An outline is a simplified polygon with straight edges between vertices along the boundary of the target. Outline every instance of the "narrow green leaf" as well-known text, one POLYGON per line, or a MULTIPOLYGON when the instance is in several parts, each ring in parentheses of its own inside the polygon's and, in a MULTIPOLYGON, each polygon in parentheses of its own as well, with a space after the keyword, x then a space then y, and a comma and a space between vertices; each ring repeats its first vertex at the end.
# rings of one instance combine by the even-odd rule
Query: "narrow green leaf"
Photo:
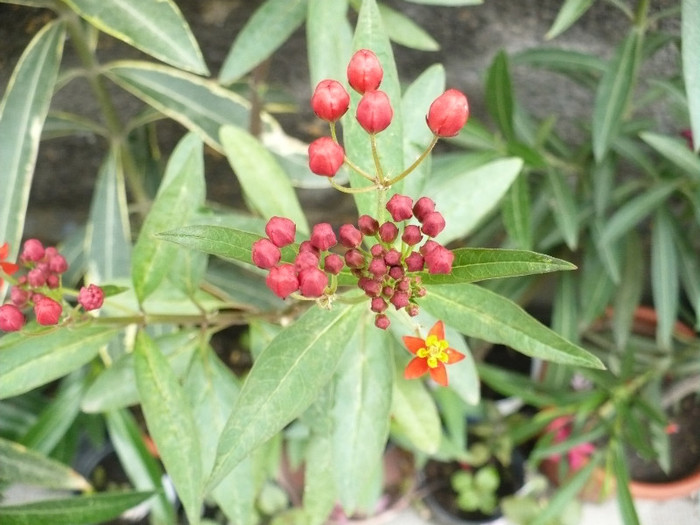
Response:
POLYGON ((679 257, 679 261, 680 273, 685 293, 688 297, 696 316, 696 330, 700 325, 700 262, 687 237, 681 233, 679 225, 676 223, 676 231, 674 238, 679 257))
POLYGON ((458 248, 452 251, 455 256, 452 271, 450 275, 426 274, 420 276, 424 284, 439 284, 466 283, 489 279, 537 274, 576 269, 574 265, 565 261, 534 252, 519 250, 476 248, 458 248))
POLYGON ((532 248, 533 242, 532 213, 531 214, 532 205, 527 174, 524 173, 517 177, 508 189, 503 201, 502 212, 502 219, 507 232, 509 236, 517 247, 527 250, 532 248))
POLYGON ((156 236, 160 239, 175 243, 188 248, 197 250, 226 259, 252 263, 252 244, 262 236, 237 229, 220 226, 194 225, 160 233, 156 236))
POLYGON ((329 431, 323 434, 319 432, 312 435, 307 446, 305 465, 305 478, 303 502, 305 511, 308 517, 308 525, 322 525, 326 523, 329 515, 338 501, 338 491, 335 483, 332 438, 329 431))
POLYGON ((565 179, 564 174, 551 169, 547 169, 547 179, 553 198, 551 205, 555 220, 563 236, 568 247, 573 251, 577 249, 579 228, 578 217, 578 207, 572 189, 565 179))
POLYGON ((71 490, 86 491, 91 489, 90 484, 80 475, 69 467, 38 452, 27 448, 20 444, 0 438, 0 463, 2 467, 0 471, 0 483, 11 483, 42 487, 59 490, 71 490))
POLYGON ((579 331, 586 328, 605 311, 605 308, 609 305, 615 288, 613 282, 608 274, 604 270, 599 254, 592 250, 587 250, 584 255, 579 283, 580 312, 579 325, 579 331))
POLYGON ((407 2, 426 5, 447 6, 461 6, 478 5, 483 4, 483 0, 406 0, 407 2))
POLYGON ((692 131, 695 138, 694 144, 694 152, 700 151, 700 0, 682 0, 681 7, 681 26, 683 75, 692 131))
POLYGON ((266 0, 253 14, 242 29, 237 35, 222 66, 219 76, 220 82, 225 85, 229 84, 237 80, 273 54, 291 35, 304 21, 307 11, 307 0, 266 0))
POLYGON ((623 271, 621 273, 621 280, 615 294, 614 303, 613 333, 616 345, 620 349, 625 349, 632 329, 634 312, 639 304, 643 291, 644 281, 638 277, 645 274, 645 258, 643 254, 642 243, 637 233, 626 236, 624 251, 623 271))
POLYGON ((657 342, 662 349, 668 351, 672 349, 673 330, 677 317, 679 298, 679 279, 678 258, 673 238, 674 231, 668 211, 660 208, 655 215, 652 229, 651 248, 651 280, 654 305, 658 315, 658 321, 656 333, 657 342))
POLYGON ((18 505, 6 506, 0 506, 0 520, 3 525, 88 525, 96 523, 102 523, 114 518, 152 496, 152 492, 116 492, 112 492, 62 499, 54 499, 18 505))
POLYGON ((428 293, 421 300, 421 306, 432 314, 466 335, 480 338, 490 342, 503 344, 527 355, 561 363, 596 368, 604 368, 600 360, 582 348, 568 341, 532 317, 516 304, 511 301, 484 288, 471 284, 459 284, 457 285, 434 285, 426 286, 428 293))
POLYGON ((408 440, 419 451, 429 454, 434 454, 438 449, 442 432, 441 423, 435 401, 422 381, 408 380, 403 377, 403 368, 406 363, 402 359, 401 363, 397 363, 397 374, 395 379, 392 400, 392 432, 397 432, 408 440))
POLYGON ((309 310, 293 324, 280 333, 259 356, 245 382, 221 437, 218 447, 216 464, 209 482, 209 487, 214 487, 244 457, 279 431, 308 407, 321 389, 330 379, 357 323, 360 308, 337 304, 329 311, 314 307, 309 310))
POLYGON ((208 70, 194 36, 175 2, 171 0, 144 0, 135 3, 128 0, 64 0, 68 5, 82 17, 98 29, 125 42, 158 59, 177 67, 200 74, 209 75, 208 70))
MULTIPOLYGON (((60 20, 47 24, 41 29, 26 48, 15 67, 0 104, 0 157, 2 161, 2 191, 0 195, 0 239, 10 245, 10 259, 14 259, 19 249, 42 128, 50 104, 62 54, 64 38, 64 25, 60 20)), ((4 295, 0 286, 0 298, 4 295)))
POLYGON ((623 120, 623 116, 631 96, 636 78, 642 42, 641 33, 633 29, 617 49, 614 57, 609 63, 606 71, 598 86, 595 97, 592 120, 592 130, 593 150, 595 158, 598 162, 602 161, 618 133, 623 120))
POLYGON ((308 0, 308 9, 306 25, 306 34, 311 85, 314 86, 324 79, 344 79, 346 75, 346 65, 352 53, 352 30, 347 18, 348 6, 348 0, 336 0, 332 2, 325 0, 308 0))
POLYGON ((700 158, 689 149, 685 141, 676 139, 671 137, 650 132, 644 132, 639 135, 645 142, 651 146, 664 157, 693 178, 696 183, 700 183, 700 158))
POLYGON ((639 520, 632 497, 629 486, 630 482, 629 472, 625 456, 626 453, 621 444, 617 442, 613 454, 613 470, 615 474, 617 491, 617 500, 620 507, 620 512, 625 525, 639 525, 639 520))
POLYGON ((108 136, 108 131, 102 126, 96 122, 82 116, 67 112, 57 111, 50 111, 43 126, 41 139, 44 140, 82 134, 89 135, 108 136))
POLYGON ((546 35, 546 38, 550 39, 554 38, 564 32, 580 18, 592 5, 595 0, 566 0, 560 9, 555 20, 546 35))
POLYGON ((202 485, 202 469, 198 436, 193 414, 184 392, 166 358, 147 334, 142 330, 137 335, 134 353, 134 366, 141 403, 148 429, 156 445, 162 460, 186 511, 189 521, 194 524, 198 523, 203 498, 202 485))
POLYGON ((202 142, 194 133, 190 133, 181 140, 169 160, 165 175, 150 211, 146 217, 132 254, 132 273, 134 288, 139 302, 143 302, 160 284, 171 268, 179 250, 171 244, 157 239, 154 234, 185 224, 199 207, 204 203, 205 191, 202 142))
POLYGON ((563 73, 580 74, 585 74, 589 76, 602 75, 606 69, 606 63, 599 57, 594 55, 563 49, 556 47, 550 47, 548 48, 532 48, 513 55, 512 60, 514 64, 521 65, 527 65, 544 68, 563 73))
POLYGON ((296 224, 298 230, 306 233, 310 231, 304 214, 288 177, 271 154, 258 140, 243 129, 239 127, 227 125, 221 128, 220 135, 223 147, 229 161, 242 187, 246 197, 252 208, 267 219, 273 216, 282 216, 292 219, 296 224))
POLYGON ((523 161, 518 158, 506 158, 493 161, 474 169, 465 171, 455 176, 448 178, 433 179, 426 191, 427 195, 432 198, 445 218, 446 226, 437 239, 444 244, 462 237, 470 233, 484 217, 496 207, 510 186, 515 181, 523 166, 523 161), (471 188, 468 192, 464 193, 464 188, 471 188))
POLYGON ((362 508, 373 490, 372 481, 381 462, 388 436, 392 386, 394 374, 393 363, 393 338, 390 333, 376 329, 370 312, 366 311, 354 328, 354 335, 348 344, 339 364, 335 379, 333 415, 334 419, 333 431, 334 467, 335 480, 338 488, 340 501, 348 515, 362 508))
POLYGON ((500 130, 509 142, 514 140, 515 136, 513 116, 513 95, 508 63, 508 58, 505 52, 501 50, 496 55, 487 71, 486 88, 486 104, 490 114, 498 124, 500 130))
POLYGON ((567 273, 559 276, 553 305, 551 326, 553 330, 560 334, 572 342, 578 342, 579 337, 577 321, 579 312, 576 297, 575 281, 576 277, 572 274, 567 273))
POLYGON ((399 11, 390 8, 383 4, 379 4, 378 8, 389 37, 392 41, 409 48, 425 51, 437 51, 440 47, 437 41, 427 32, 418 25, 411 19, 399 11))
POLYGON ((53 328, 33 335, 29 337, 0 342, 0 399, 17 395, 23 393, 61 377, 89 362, 116 333, 115 329, 102 326, 93 326, 88 324, 78 327, 69 327, 53 328))

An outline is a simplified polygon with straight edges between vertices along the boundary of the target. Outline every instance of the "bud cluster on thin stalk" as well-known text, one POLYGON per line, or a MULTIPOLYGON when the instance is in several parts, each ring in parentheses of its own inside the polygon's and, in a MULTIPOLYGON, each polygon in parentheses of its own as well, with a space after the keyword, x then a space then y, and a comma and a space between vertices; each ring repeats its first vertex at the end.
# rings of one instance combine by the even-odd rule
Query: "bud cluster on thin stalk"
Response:
MULTIPOLYGON (((45 247, 38 239, 28 239, 24 244, 17 264, 13 265, 12 276, 19 271, 19 276, 14 278, 10 293, 10 302, 0 306, 0 330, 8 332, 21 330, 27 320, 26 315, 31 309, 38 324, 46 326, 59 324, 64 312, 63 295, 70 292, 62 287, 61 277, 68 269, 68 264, 64 256, 53 246, 45 247)), ((98 309, 103 305, 104 293, 100 287, 93 284, 82 288, 77 294, 77 303, 86 311, 98 309)), ((7 269, 4 262, 2 269, 8 274, 7 269)), ((0 252, 6 252, 6 243, 0 252)))

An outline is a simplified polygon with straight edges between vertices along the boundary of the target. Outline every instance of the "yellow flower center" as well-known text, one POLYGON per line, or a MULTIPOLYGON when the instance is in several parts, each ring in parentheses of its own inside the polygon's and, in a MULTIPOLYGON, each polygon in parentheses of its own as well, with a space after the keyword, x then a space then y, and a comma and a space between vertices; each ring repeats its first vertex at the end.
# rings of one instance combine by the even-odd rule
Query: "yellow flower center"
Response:
POLYGON ((449 357, 446 351, 449 346, 446 340, 439 339, 434 335, 429 335, 425 341, 425 347, 420 348, 417 353, 417 356, 421 358, 427 359, 427 363, 430 368, 436 368, 439 362, 448 363, 449 357))

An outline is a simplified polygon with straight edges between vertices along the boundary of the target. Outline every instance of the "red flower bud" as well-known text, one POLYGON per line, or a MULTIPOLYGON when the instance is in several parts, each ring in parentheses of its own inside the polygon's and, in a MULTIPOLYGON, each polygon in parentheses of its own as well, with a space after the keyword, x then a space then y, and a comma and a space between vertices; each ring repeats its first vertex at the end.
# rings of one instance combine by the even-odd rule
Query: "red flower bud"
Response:
POLYGON ((281 260, 281 253, 278 247, 274 243, 265 237, 254 242, 252 246, 252 262, 258 267, 264 269, 269 269, 276 265, 281 260))
POLYGON ((380 244, 375 244, 370 248, 370 252, 372 256, 377 258, 382 257, 386 254, 386 249, 380 244))
POLYGON ((415 272, 422 271, 424 266, 424 258, 420 253, 416 252, 412 252, 405 260, 406 269, 410 272, 415 272))
POLYGON ((353 269, 362 268, 365 266, 365 258, 363 254, 359 250, 355 249, 351 249, 346 252, 344 256, 345 262, 349 268, 353 269))
POLYGON ((396 266, 401 264, 401 253, 397 250, 393 248, 384 254, 384 259, 385 263, 389 266, 396 266))
POLYGON ((380 313, 384 312, 388 306, 386 302, 383 298, 379 297, 374 297, 371 301, 371 309, 373 312, 380 313))
POLYGON ((435 210, 435 203, 430 198, 426 197, 421 197, 416 202, 413 208, 413 212, 416 218, 422 223, 427 215, 435 210))
POLYGON ((26 306, 30 298, 30 292, 21 288, 17 286, 13 286, 10 291, 11 295, 11 300, 18 308, 22 308, 26 306))
POLYGON ((411 198, 407 196, 396 194, 389 199, 386 205, 386 207, 395 222, 407 220, 413 216, 412 210, 413 202, 411 198))
POLYGON ((389 276, 393 279, 397 280, 402 278, 405 274, 405 272, 402 266, 394 266, 389 269, 389 276))
POLYGON ((43 244, 39 240, 31 238, 25 241, 23 246, 23 250, 20 258, 24 261, 37 262, 43 258, 45 254, 45 250, 43 244))
POLYGON ((415 304, 411 304, 405 308, 405 310, 408 314, 409 316, 414 317, 418 315, 420 311, 419 306, 415 304))
POLYGON ((316 87, 311 99, 311 106, 315 114, 320 118, 327 121, 332 122, 336 121, 342 117, 348 109, 350 102, 350 96, 343 86, 336 80, 325 79, 321 81, 316 87))
POLYGON ((349 63, 347 69, 347 75, 350 86, 358 92, 362 94, 368 91, 376 90, 379 86, 383 77, 383 70, 377 57, 372 51, 365 49, 360 49, 354 54, 349 63))
POLYGON ((343 148, 329 137, 322 137, 313 141, 308 147, 309 165, 310 170, 314 173, 322 176, 333 177, 343 164, 345 154, 343 148))
POLYGON ((271 269, 266 279, 266 283, 268 287, 274 294, 283 299, 299 289, 299 284, 296 271, 293 265, 289 264, 282 264, 271 269))
POLYGON ((436 237, 444 229, 445 225, 445 221, 442 215, 438 212, 431 212, 426 215, 423 221, 421 229, 423 233, 424 233, 430 237, 436 237))
POLYGON ((49 267, 51 271, 58 274, 62 274, 68 269, 68 265, 66 260, 61 254, 56 254, 51 257, 49 261, 49 267))
POLYGON ((308 240, 304 240, 306 241, 301 242, 299 246, 299 253, 306 252, 311 252, 317 255, 317 257, 320 253, 318 249, 312 245, 310 241, 308 240))
POLYGON ((297 254, 294 264, 296 271, 299 272, 305 268, 314 267, 318 267, 320 259, 319 255, 315 252, 311 251, 304 251, 297 254))
POLYGON ((47 276, 43 270, 39 268, 34 268, 28 272, 27 277, 29 285, 34 288, 42 287, 46 284, 46 280, 47 276))
POLYGON ((47 276, 46 281, 47 286, 51 289, 54 289, 58 288, 60 284, 60 280, 58 275, 56 274, 51 274, 47 276))
POLYGON ((339 230, 339 235, 340 243, 344 246, 348 248, 356 248, 361 244, 363 236, 361 232, 354 226, 350 224, 342 224, 339 230))
POLYGON ((379 228, 379 224, 377 220, 372 217, 368 215, 363 215, 358 218, 358 228, 364 235, 368 235, 372 236, 376 234, 379 228))
POLYGON ((296 225, 290 218, 274 216, 266 223, 265 231, 272 243, 278 247, 282 247, 293 243, 295 239, 296 229, 296 225))
POLYGON ((36 301, 34 307, 34 311, 37 321, 41 325, 54 325, 58 323, 62 312, 62 305, 49 297, 43 296, 36 301))
POLYGON ((382 258, 373 258, 370 262, 368 266, 368 271, 373 274, 377 278, 379 278, 386 274, 388 269, 386 264, 382 258))
POLYGON ((423 235, 420 229, 417 225, 406 225, 403 232, 402 237, 402 241, 408 245, 413 246, 419 243, 422 239, 423 235))
POLYGON ((25 318, 19 308, 13 304, 7 304, 0 306, 0 331, 11 332, 20 330, 24 324, 25 318))
POLYGON ((336 275, 341 271, 344 265, 344 261, 342 257, 336 254, 330 254, 325 257, 324 262, 324 271, 325 271, 331 274, 336 275))
POLYGON ((300 270, 298 277, 300 291, 303 296, 313 298, 322 296, 325 289, 328 285, 328 277, 321 269, 314 267, 300 270))
POLYGON ((465 95, 459 91, 454 89, 449 89, 433 101, 430 107, 426 118, 428 126, 433 133, 440 137, 451 137, 456 136, 465 124, 469 116, 469 107, 467 99, 465 95))
POLYGON ((390 326, 390 321, 388 317, 384 314, 377 314, 375 318, 375 326, 378 328, 385 330, 390 326))
POLYGON ((398 234, 398 228, 394 223, 390 222, 385 222, 380 226, 379 231, 379 235, 382 242, 387 243, 391 243, 397 238, 398 234))
POLYGON ((382 91, 369 91, 363 95, 357 107, 356 114, 356 118, 365 131, 371 134, 375 134, 381 132, 389 126, 393 117, 393 111, 388 96, 382 91))
POLYGON ((312 245, 321 251, 325 251, 337 244, 337 238, 330 224, 328 223, 320 223, 313 226, 310 241, 312 245))
POLYGON ((81 287, 78 296, 78 303, 87 311, 98 309, 102 306, 104 299, 104 292, 100 287, 94 284, 91 284, 87 287, 81 287))
POLYGON ((454 254, 448 249, 440 245, 437 245, 427 253, 424 255, 425 264, 430 274, 449 274, 452 270, 452 265, 454 258, 454 254))
POLYGON ((380 281, 372 279, 365 277, 358 280, 358 285, 368 296, 373 297, 379 296, 381 294, 382 286, 380 281))
POLYGON ((405 291, 398 291, 393 294, 390 300, 394 307, 398 310, 409 305, 409 294, 405 291))

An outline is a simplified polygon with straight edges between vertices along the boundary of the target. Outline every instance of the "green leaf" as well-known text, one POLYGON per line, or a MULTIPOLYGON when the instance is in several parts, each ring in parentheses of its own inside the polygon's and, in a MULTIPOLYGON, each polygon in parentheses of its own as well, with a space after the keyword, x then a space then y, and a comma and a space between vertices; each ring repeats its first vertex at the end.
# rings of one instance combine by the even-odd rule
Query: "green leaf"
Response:
POLYGON ((633 29, 617 49, 614 57, 609 63, 606 71, 598 86, 594 102, 592 121, 592 132, 593 150, 596 161, 601 162, 617 135, 623 120, 624 113, 632 94, 639 62, 642 42, 642 36, 637 30, 633 29))
POLYGON ((585 328, 601 315, 609 304, 614 290, 614 284, 610 277, 603 269, 602 262, 598 254, 593 250, 587 250, 584 254, 584 259, 582 265, 582 274, 579 283, 580 312, 579 325, 580 330, 585 328))
POLYGON ((453 250, 455 257, 451 274, 446 275, 434 274, 422 274, 421 279, 424 284, 439 284, 466 283, 489 279, 537 274, 576 269, 574 265, 565 261, 535 252, 520 250, 475 248, 460 248, 453 250))
POLYGON ((533 245, 532 213, 531 212, 532 206, 527 173, 523 173, 518 177, 513 182, 506 193, 502 207, 502 218, 506 230, 515 245, 523 249, 531 249, 533 245))
POLYGON ((373 491, 373 480, 379 468, 388 437, 393 377, 393 336, 374 327, 372 312, 366 311, 354 328, 354 335, 348 344, 338 366, 335 381, 333 414, 334 418, 333 432, 334 468, 335 479, 341 504, 348 515, 362 508, 373 491))
POLYGON ((682 0, 681 7, 681 24, 683 77, 685 82, 685 87, 692 131, 695 138, 694 145, 694 152, 700 151, 700 25, 700 0, 682 0))
POLYGON ((344 79, 346 75, 346 65, 352 53, 352 30, 347 19, 348 5, 348 0, 336 0, 332 2, 325 0, 308 0, 308 9, 306 25, 306 34, 311 86, 316 86, 322 79, 344 79))
POLYGON ((356 326, 360 307, 337 304, 329 311, 314 306, 276 337, 255 362, 244 384, 219 442, 216 462, 208 487, 214 487, 244 457, 279 431, 308 407, 321 389, 331 378, 339 360, 356 326))
POLYGON ((335 483, 332 438, 329 432, 325 434, 313 433, 308 444, 305 463, 305 478, 303 502, 305 511, 308 517, 308 525, 321 525, 325 524, 338 499, 337 488, 335 483))
POLYGON ((306 233, 310 231, 307 221, 288 177, 268 150, 254 137, 242 128, 227 125, 221 128, 220 135, 222 144, 230 164, 235 172, 250 206, 266 219, 275 216, 281 216, 289 218, 294 221, 300 231, 306 233))
POLYGON ((61 377, 89 362, 116 333, 115 329, 102 326, 87 326, 53 328, 34 334, 30 337, 0 341, 0 399, 17 395, 23 393, 61 377))
POLYGON ((508 58, 505 52, 501 50, 496 55, 487 72, 486 87, 486 105, 491 115, 497 123, 501 131, 508 141, 513 141, 515 137, 513 114, 514 110, 513 108, 514 102, 508 63, 508 58))
POLYGON ((151 208, 145 220, 133 251, 132 260, 132 273, 134 289, 140 303, 158 287, 170 270, 179 250, 171 244, 157 239, 154 234, 185 224, 199 207, 204 203, 205 191, 202 142, 194 133, 190 133, 181 140, 169 159, 164 178, 151 208))
POLYGON ((578 217, 578 207, 572 189, 566 181, 563 173, 548 168, 547 173, 547 178, 549 186, 554 198, 550 204, 552 208, 555 220, 563 236, 568 247, 573 251, 577 249, 579 228, 578 217))
POLYGON ((632 327, 634 313, 640 302, 644 286, 644 281, 638 277, 645 274, 645 258, 643 254, 642 244, 639 235, 636 233, 626 236, 624 250, 623 270, 621 274, 621 282, 617 288, 614 303, 613 333, 616 345, 620 349, 626 349, 632 327))
POLYGON ((592 78, 603 74, 606 70, 606 64, 600 57, 590 54, 567 50, 556 47, 549 48, 537 48, 527 49, 519 53, 515 54, 512 58, 514 64, 545 68, 553 71, 571 75, 575 77, 585 75, 592 78))
POLYGON ((110 440, 118 456, 119 460, 135 489, 142 491, 157 491, 154 498, 150 503, 151 523, 175 523, 175 510, 168 500, 162 484, 163 473, 162 468, 158 461, 146 448, 143 434, 134 417, 128 410, 115 410, 106 413, 105 418, 110 440))
POLYGON ((0 463, 2 467, 0 471, 0 483, 9 483, 27 485, 59 490, 71 490, 86 491, 91 489, 90 484, 80 475, 72 469, 65 465, 47 457, 37 451, 29 449, 22 445, 0 438, 0 463))
POLYGON ((555 20, 546 35, 546 38, 550 39, 554 38, 564 32, 580 18, 592 5, 595 0, 566 0, 560 9, 555 20))
POLYGON ((437 207, 445 218, 446 226, 438 237, 438 241, 445 244, 469 234, 486 215, 494 209, 520 172, 524 162, 518 158, 506 158, 493 161, 474 169, 468 170, 448 178, 433 178, 428 186, 426 194, 436 202, 437 207), (466 193, 463 188, 471 188, 466 193))
POLYGON ((695 183, 700 183, 700 158, 689 149, 685 141, 662 135, 650 132, 644 132, 639 135, 645 142, 651 146, 664 157, 693 178, 695 183))
POLYGON ((447 6, 458 6, 479 5, 483 3, 483 0, 406 0, 407 2, 426 5, 447 6))
POLYGON ((208 76, 208 70, 196 41, 176 3, 171 0, 142 0, 136 3, 129 0, 64 0, 70 7, 91 24, 100 30, 131 45, 156 58, 179 68, 208 76))
POLYGON ((86 259, 86 281, 99 284, 111 281, 117 278, 129 276, 131 264, 131 237, 123 170, 117 151, 110 150, 99 172, 91 205, 90 216, 85 237, 86 259))
POLYGON ((674 229, 668 211, 659 208, 655 215, 652 229, 651 246, 651 280, 654 305, 658 315, 658 322, 656 330, 657 342, 661 349, 668 351, 672 350, 673 330, 677 317, 679 298, 679 277, 678 258, 674 241, 674 229))
POLYGON ((138 331, 134 352, 134 367, 142 408, 149 432, 156 445, 162 460, 184 507, 190 522, 194 524, 198 523, 202 502, 202 468, 198 435, 192 411, 185 395, 168 361, 148 335, 143 331, 138 331))
MULTIPOLYGON (((64 24, 57 21, 45 25, 37 34, 24 51, 17 64, 0 103, 0 158, 2 158, 3 188, 0 194, 0 239, 10 245, 10 260, 19 252, 28 201, 41 134, 42 127, 48 111, 61 59, 64 39, 64 24)), ((4 295, 0 286, 0 298, 4 295)))
POLYGON ((0 520, 3 525, 89 525, 95 523, 102 523, 114 518, 152 496, 153 492, 118 492, 113 492, 61 499, 54 499, 29 503, 20 505, 0 506, 0 520))
POLYGON ((426 51, 436 51, 440 49, 438 42, 433 39, 431 35, 419 26, 410 18, 400 12, 390 8, 383 4, 379 4, 378 8, 389 37, 393 41, 408 48, 426 51))
POLYGON ((629 471, 625 456, 625 452, 621 444, 617 441, 613 454, 613 469, 615 476, 617 491, 617 500, 620 507, 620 512, 623 518, 625 525, 639 525, 639 520, 632 497, 629 486, 630 482, 629 471))
POLYGON ((225 85, 230 84, 237 80, 273 54, 291 35, 304 21, 307 11, 307 0, 266 0, 253 14, 242 29, 237 35, 229 52, 223 63, 219 76, 220 82, 225 85))
POLYGON ((392 432, 397 432, 406 438, 416 449, 427 454, 433 454, 437 452, 440 442, 442 431, 440 418, 434 399, 428 391, 423 381, 408 380, 403 377, 403 368, 406 364, 404 359, 401 363, 397 363, 397 373, 394 383, 392 399, 392 432))
POLYGON ((604 368, 600 360, 582 348, 568 341, 545 326, 525 312, 521 307, 511 301, 484 288, 471 284, 433 285, 425 286, 428 292, 419 304, 432 314, 466 335, 479 338, 493 343, 506 345, 529 356, 566 364, 597 368, 604 368))
POLYGON ((67 112, 57 111, 50 111, 47 117, 42 130, 42 140, 65 137, 75 135, 97 135, 105 137, 108 136, 108 131, 102 126, 96 122, 82 116, 67 112))

